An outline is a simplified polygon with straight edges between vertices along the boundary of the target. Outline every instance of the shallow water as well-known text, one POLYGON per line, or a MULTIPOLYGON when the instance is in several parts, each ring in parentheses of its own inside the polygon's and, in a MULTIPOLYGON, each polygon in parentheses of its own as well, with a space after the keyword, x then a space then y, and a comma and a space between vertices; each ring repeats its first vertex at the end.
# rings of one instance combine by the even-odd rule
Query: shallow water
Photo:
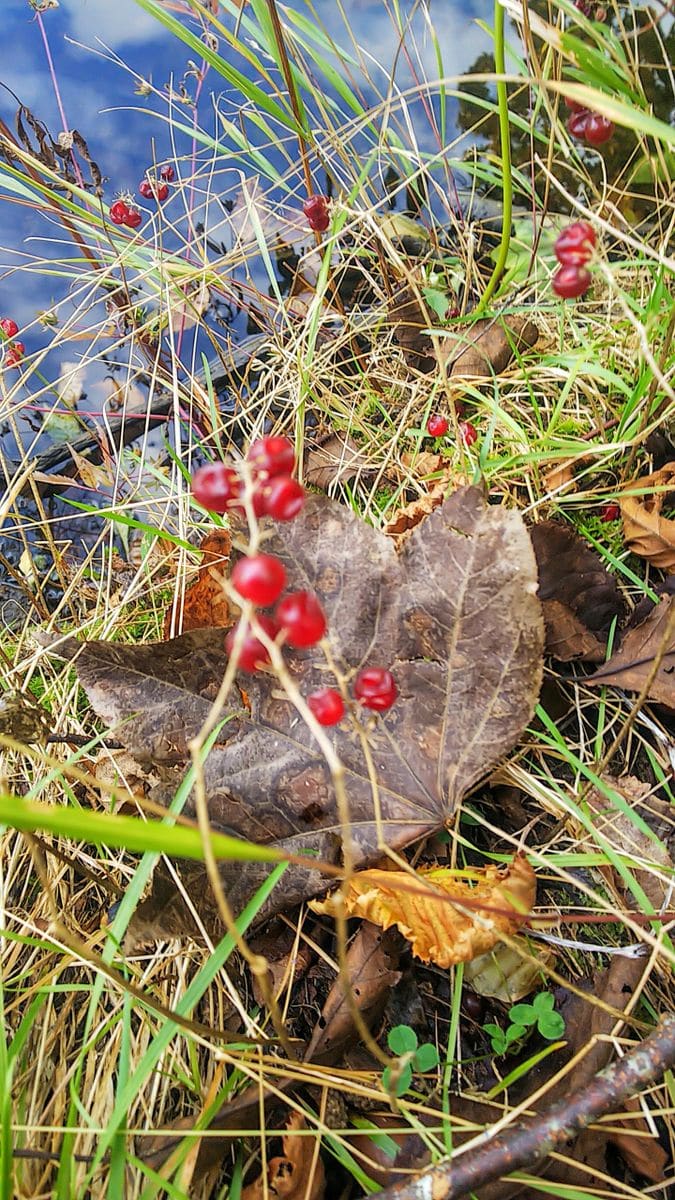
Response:
MULTIPOLYGON (((209 133, 215 129, 214 110, 236 119, 241 98, 211 67, 199 80, 193 53, 132 0, 60 0, 59 6, 36 14, 25 0, 4 0, 3 20, 12 42, 12 58, 4 58, 0 114, 13 129, 18 100, 56 137, 64 129, 78 128, 104 178, 103 200, 107 207, 119 191, 135 191, 149 163, 171 159, 184 179, 209 156, 186 134, 177 133, 172 144, 164 117, 170 112, 189 129, 192 122, 209 133), (194 102, 182 105, 181 92, 194 102)), ((69 251, 64 232, 49 215, 0 198, 0 314, 17 320, 28 355, 41 355, 42 392, 34 376, 29 387, 17 386, 16 372, 4 372, 11 391, 0 412, 0 454, 7 487, 22 458, 33 460, 51 447, 64 446, 63 462, 68 463, 68 447, 90 429, 110 418, 109 388, 135 386, 141 408, 148 390, 122 352, 105 361, 92 358, 82 331, 103 318, 102 305, 92 307, 90 289, 49 274, 49 261, 69 251), (56 337, 42 314, 55 314, 58 330, 73 329, 71 338, 56 337), (47 386, 62 375, 63 401, 47 386), (78 378, 84 363, 82 385, 78 396, 78 378)), ((491 3, 458 4, 445 0, 433 9, 440 42, 435 50, 418 5, 401 5, 407 31, 404 45, 381 1, 347 0, 346 28, 337 5, 323 0, 316 9, 327 33, 352 53, 348 84, 374 114, 374 137, 385 119, 403 141, 417 140, 423 149, 433 148, 435 138, 422 104, 407 94, 421 75, 436 76, 440 52, 445 73, 461 73, 490 41, 475 19, 489 19, 491 3), (394 62, 394 79, 401 96, 383 105, 394 62)), ((44 515, 24 496, 4 522, 0 536, 0 574, 5 582, 0 611, 6 622, 30 605, 25 575, 48 576, 53 556, 43 534, 45 514, 59 549, 79 556, 101 536, 101 522, 75 514, 57 495, 44 500, 44 515)), ((109 487, 101 474, 89 490, 60 489, 64 497, 92 504, 134 496, 133 464, 126 481, 116 478, 109 487)), ((221 203, 201 204, 198 187, 190 197, 194 221, 206 224, 213 252, 232 235, 221 203)), ((213 158, 212 169, 220 173, 211 191, 227 198, 240 183, 241 174, 252 179, 256 163, 222 154, 213 158)), ((244 317, 222 305, 215 322, 241 338, 247 331, 244 317)), ((179 342, 182 359, 189 365, 206 345, 195 344, 193 331, 186 330, 179 342)), ((56 603, 62 588, 52 571, 36 611, 56 603)), ((165 427, 156 428, 144 448, 149 458, 162 456, 165 427)), ((218 53, 253 77, 252 69, 219 38, 218 53)), ((164 213, 179 227, 182 196, 168 201, 164 213)), ((353 142, 355 152, 367 153, 373 134, 366 131, 353 142)), ((273 164, 284 166, 284 152, 266 146, 264 153, 273 164)), ((176 248, 181 242, 165 228, 166 245, 176 248)), ((164 0, 168 11, 182 8, 180 0, 164 0)), ((328 100, 337 101, 335 88, 323 87, 328 100)), ((452 101, 447 113, 451 129, 456 106, 452 101)), ((230 31, 235 18, 219 13, 230 31)), ((293 7, 302 15, 305 6, 297 0, 293 7)), ((250 122, 247 129, 252 139, 258 135, 250 122)), ((255 280, 266 288, 264 275, 255 280)))
MULTIPOLYGON (((57 137, 63 128, 78 128, 103 176, 103 202, 107 207, 118 192, 135 192, 144 172, 153 162, 174 161, 179 179, 164 207, 162 226, 152 224, 154 203, 146 207, 142 241, 150 255, 163 246, 188 258, 199 244, 212 257, 233 240, 231 208, 245 177, 253 190, 258 166, 255 153, 241 154, 223 134, 223 120, 244 127, 254 146, 277 168, 289 164, 273 197, 286 203, 284 219, 305 229, 299 214, 302 192, 294 140, 287 134, 277 146, 244 115, 240 93, 132 0, 62 0, 37 15, 27 0, 3 0, 3 21, 13 52, 3 60, 5 92, 0 92, 0 115, 12 128, 18 99, 57 137), (193 127, 220 138, 217 152, 192 138, 193 127), (167 114, 186 129, 171 137, 167 114)), ((36 375, 25 388, 12 371, 3 373, 11 392, 0 401, 0 467, 8 487, 21 459, 33 460, 50 447, 68 446, 89 430, 115 422, 115 396, 133 394, 142 412, 148 404, 146 361, 121 349, 108 357, 90 350, 91 329, 104 321, 103 300, 77 268, 71 283, 50 268, 50 260, 73 252, 66 233, 50 216, 0 194, 0 314, 16 319, 29 356, 40 355, 41 390, 36 375), (61 377, 61 399, 51 385, 61 377)), ((439 42, 434 45, 421 6, 408 0, 398 6, 406 35, 401 37, 383 0, 319 0, 315 9, 325 34, 346 48, 349 64, 338 73, 372 117, 354 129, 353 113, 333 82, 320 87, 328 114, 349 143, 351 156, 365 161, 385 130, 400 143, 399 164, 420 153, 439 153, 467 125, 467 108, 450 97, 441 111, 437 93, 431 100, 420 93, 419 80, 488 69, 491 38, 478 22, 492 23, 492 0, 434 0, 432 15, 439 42)), ((43 515, 25 498, 0 531, 0 573, 13 596, 22 588, 6 567, 24 575, 33 565, 42 578, 52 552, 44 542, 43 515)), ((152 490, 152 477, 127 455, 121 476, 94 476, 87 491, 63 490, 65 496, 89 503, 138 502, 134 512, 143 514, 143 488, 152 490)), ((70 554, 80 554, 100 536, 101 523, 78 515, 52 495, 46 514, 59 545, 72 543, 70 554)), ((222 343, 249 333, 245 318, 225 297, 210 308, 210 327, 222 343)), ((174 350, 189 370, 213 347, 174 313, 174 350)), ((166 452, 166 426, 158 419, 144 442, 145 458, 158 463, 166 452)), ((255 78, 254 71, 221 34, 216 47, 229 64, 255 78)), ((152 312, 157 302, 138 272, 134 301, 152 312)), ((338 150, 327 141, 323 155, 339 187, 341 164, 338 150)), ((384 195, 389 163, 374 159, 370 175, 384 195)), ((458 159, 478 138, 467 135, 446 154, 458 159)), ((263 294, 270 283, 259 265, 250 278, 263 294)), ((184 0, 162 0, 168 13, 181 13, 184 0)), ((242 31, 254 53, 260 51, 246 31, 247 8, 243 8, 242 31)), ((321 191, 328 186, 324 171, 316 168, 315 184, 321 191)), ((303 0, 292 1, 297 22, 306 12, 303 0)), ((234 30, 235 18, 217 9, 227 30, 234 30)), ((489 144, 495 140, 494 118, 483 129, 489 144)), ((277 81, 276 65, 263 57, 264 69, 277 81)), ((464 181, 459 171, 448 173, 452 189, 464 181)), ((250 283, 244 270, 236 277, 241 288, 250 283)), ((57 585, 44 601, 50 606, 59 593, 57 585)), ((402 188, 395 203, 401 208, 406 198, 402 188)), ((108 343, 115 338, 114 322, 110 321, 108 343)), ((621 159, 620 141, 612 152, 621 159)))

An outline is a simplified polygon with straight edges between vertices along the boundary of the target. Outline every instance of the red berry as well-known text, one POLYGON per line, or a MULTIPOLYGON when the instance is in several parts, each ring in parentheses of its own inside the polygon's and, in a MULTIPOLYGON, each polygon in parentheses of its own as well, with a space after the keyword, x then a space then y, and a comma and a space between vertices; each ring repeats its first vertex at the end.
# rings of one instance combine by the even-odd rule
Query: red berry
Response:
POLYGON ((449 421, 439 413, 435 413, 429 416, 426 427, 427 432, 431 437, 438 438, 445 436, 449 428, 449 421))
POLYGON ((569 111, 573 113, 579 113, 588 111, 585 107, 579 103, 569 98, 565 98, 565 104, 569 111))
POLYGON ((303 212, 307 218, 309 226, 313 231, 320 232, 324 232, 328 227, 330 222, 327 199, 324 195, 311 195, 303 204, 303 212))
POLYGON ((585 138, 588 143, 593 146, 599 146, 610 140, 614 132, 614 123, 600 114, 590 113, 586 123, 584 133, 585 138))
MULTIPOLYGON (((270 662, 270 655, 268 650, 247 623, 245 636, 240 650, 237 665, 238 669, 251 673, 255 672, 259 667, 270 662)), ((261 614, 257 619, 264 632, 271 638, 275 638, 278 633, 278 627, 272 618, 261 614)), ((225 641, 225 650, 231 658, 233 652, 234 644, 240 622, 228 632, 225 641)))
POLYGON ((11 368, 16 367, 20 364, 25 348, 22 343, 18 342, 19 343, 12 343, 7 350, 4 361, 5 367, 11 368))
POLYGON ((7 339, 13 338, 18 332, 18 325, 12 318, 2 318, 0 321, 0 328, 7 339))
POLYGON ((286 635, 287 642, 294 647, 306 647, 314 645, 324 636, 327 628, 326 618, 320 603, 315 594, 305 590, 286 595, 278 604, 275 613, 276 619, 286 635))
POLYGON ((175 171, 172 165, 166 164, 160 168, 160 178, 165 181, 172 182, 175 178, 175 171))
POLYGON ((609 522, 617 520, 620 518, 621 514, 620 506, 614 502, 610 502, 601 509, 600 519, 604 522, 609 522))
POLYGON ((462 440, 467 447, 475 443, 478 439, 478 434, 472 423, 467 421, 462 421, 459 425, 459 429, 462 440))
POLYGON ((591 258, 593 248, 596 243, 596 236, 595 231, 588 221, 579 221, 570 225, 562 231, 555 242, 554 251, 559 262, 563 265, 583 265, 591 258))
POLYGON ((577 139, 583 139, 585 136, 587 124, 591 114, 587 108, 582 108, 572 113, 567 122, 567 128, 570 135, 577 139))
POLYGON ((169 188, 167 183, 161 182, 156 185, 155 193, 157 201, 160 203, 164 202, 167 198, 169 194, 169 188))
POLYGON ((153 189, 151 184, 148 179, 143 179, 139 185, 138 190, 141 196, 146 199, 151 199, 153 196, 153 189))
POLYGON ((142 213, 137 209, 133 208, 128 210, 126 217, 123 223, 128 227, 133 229, 138 228, 142 222, 142 213))
POLYGON ((288 475, 292 473, 295 465, 295 452, 291 443, 287 438, 280 436, 265 436, 252 443, 247 454, 247 459, 257 473, 264 473, 268 479, 279 475, 288 475))
POLYGON ((354 684, 354 697, 365 707, 378 712, 383 712, 389 709, 397 699, 398 691, 394 678, 389 670, 379 667, 372 667, 361 670, 357 675, 354 684))
POLYGON ((343 699, 339 692, 332 688, 324 687, 312 693, 307 696, 307 705, 319 724, 323 726, 330 726, 339 722, 343 718, 345 708, 343 699))
POLYGON ((200 467, 196 472, 192 481, 193 496, 204 507, 214 512, 223 514, 239 500, 241 488, 241 482, 237 473, 223 462, 216 462, 200 467))
POLYGON ((552 286, 555 294, 565 299, 577 298, 584 294, 591 285, 591 273, 583 266, 567 265, 560 267, 553 277, 552 286))
POLYGON ((238 560, 232 572, 232 584, 243 598, 263 607, 273 604, 279 597, 286 584, 286 571, 280 560, 274 556, 266 554, 258 554, 238 560))
POLYGON ((113 223, 119 225, 125 224, 129 213, 129 208, 125 201, 121 200, 116 200, 111 206, 109 212, 110 218, 113 223))
POLYGON ((264 512, 275 519, 281 521, 289 521, 295 518, 301 510, 305 502, 305 491, 301 484, 289 476, 282 475, 274 478, 264 492, 264 512))

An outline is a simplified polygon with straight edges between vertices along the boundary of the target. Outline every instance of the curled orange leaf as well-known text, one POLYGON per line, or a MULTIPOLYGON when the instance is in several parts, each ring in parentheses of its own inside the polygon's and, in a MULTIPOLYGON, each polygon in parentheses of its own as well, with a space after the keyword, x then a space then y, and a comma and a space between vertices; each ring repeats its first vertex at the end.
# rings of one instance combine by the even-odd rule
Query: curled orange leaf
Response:
MULTIPOLYGON (((533 869, 523 855, 519 855, 506 867, 490 866, 472 871, 469 878, 458 878, 458 872, 447 867, 420 868, 415 878, 405 872, 376 869, 359 872, 350 880, 345 902, 347 914, 364 918, 385 929, 395 925, 411 944, 413 953, 422 960, 444 967, 467 961, 492 949, 502 934, 513 935, 527 918, 535 901, 536 879, 533 869)), ((329 901, 316 908, 329 909, 329 901)))

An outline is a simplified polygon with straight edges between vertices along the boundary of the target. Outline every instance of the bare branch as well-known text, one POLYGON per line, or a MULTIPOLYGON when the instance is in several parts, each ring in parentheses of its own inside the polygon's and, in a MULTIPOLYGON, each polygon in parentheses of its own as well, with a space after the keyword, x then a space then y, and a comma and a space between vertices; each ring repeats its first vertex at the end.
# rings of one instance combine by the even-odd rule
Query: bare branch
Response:
POLYGON ((422 1174, 412 1180, 398 1183, 372 1196, 369 1200, 457 1200, 501 1177, 523 1168, 532 1169, 554 1151, 568 1149, 568 1144, 593 1122, 605 1115, 618 1109, 627 1098, 637 1094, 675 1064, 675 1012, 664 1016, 652 1034, 633 1048, 620 1060, 615 1062, 594 1077, 587 1087, 557 1103, 546 1112, 509 1128, 486 1143, 422 1174))

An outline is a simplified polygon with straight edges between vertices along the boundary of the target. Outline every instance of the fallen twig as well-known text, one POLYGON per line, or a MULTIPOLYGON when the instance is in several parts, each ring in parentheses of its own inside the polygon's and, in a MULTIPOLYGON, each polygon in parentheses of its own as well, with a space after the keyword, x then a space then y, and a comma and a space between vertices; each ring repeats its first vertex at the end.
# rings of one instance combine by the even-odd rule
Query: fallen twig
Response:
POLYGON ((370 1200, 457 1200, 518 1169, 534 1167, 556 1150, 562 1150, 595 1120, 615 1110, 629 1097, 637 1094, 675 1064, 675 1013, 669 1013, 662 1018, 654 1032, 617 1061, 595 1076, 585 1089, 558 1102, 546 1112, 509 1128, 485 1143, 421 1174, 411 1180, 401 1182, 371 1196, 370 1200))

